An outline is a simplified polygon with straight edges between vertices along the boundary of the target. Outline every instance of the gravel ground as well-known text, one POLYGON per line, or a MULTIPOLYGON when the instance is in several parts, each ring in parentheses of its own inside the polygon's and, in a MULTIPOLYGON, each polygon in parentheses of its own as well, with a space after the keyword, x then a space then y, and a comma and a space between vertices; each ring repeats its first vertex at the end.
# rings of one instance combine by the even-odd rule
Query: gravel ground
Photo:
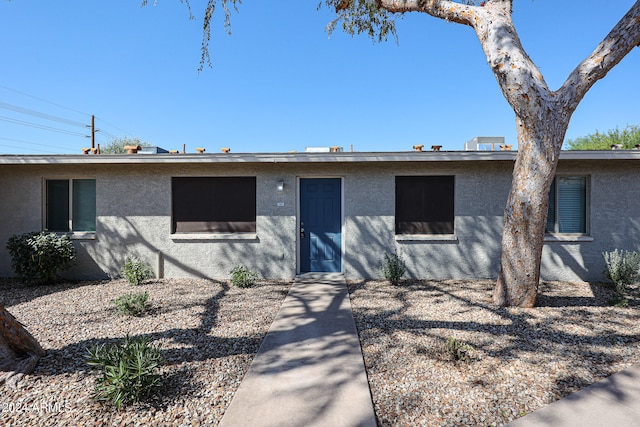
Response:
POLYGON ((430 282, 422 281, 395 287, 382 282, 349 283, 353 311, 359 331, 369 380, 379 426, 499 426, 522 416, 640 361, 640 308, 635 298, 627 309, 607 306, 612 292, 600 284, 543 283, 537 309, 498 308, 491 303, 492 281, 460 281, 430 282), (449 336, 470 344, 469 361, 455 361, 443 347, 449 336))
POLYGON ((289 288, 289 283, 262 283, 251 289, 237 289, 225 283, 208 280, 167 279, 151 282, 135 287, 123 280, 25 288, 16 288, 8 284, 0 284, 0 300, 15 317, 22 322, 47 351, 33 374, 24 377, 15 391, 3 387, 0 396, 0 425, 21 426, 132 426, 136 425, 173 426, 210 426, 218 423, 257 351, 289 288), (109 343, 127 336, 148 336, 161 347, 166 363, 161 372, 164 377, 161 396, 153 401, 116 411, 96 403, 90 397, 97 375, 89 370, 84 360, 87 348, 99 343, 109 343), (153 308, 148 315, 137 317, 117 314, 111 301, 122 294, 148 291, 153 308))
MULTIPOLYGON (((32 375, 24 377, 16 391, 3 388, 0 397, 0 424, 13 426, 58 425, 173 426, 216 425, 224 413, 288 290, 289 284, 268 282, 251 289, 239 290, 223 282, 192 279, 165 279, 134 287, 122 280, 26 288, 18 288, 11 282, 0 283, 0 300, 32 333, 48 352, 32 375), (148 336, 161 348, 167 363, 162 369, 164 380, 161 395, 154 400, 115 411, 94 402, 90 397, 96 375, 87 369, 84 359, 86 348, 98 343, 109 343, 128 334, 148 336), (118 315, 111 301, 121 294, 148 291, 154 309, 141 318, 118 315)), ((609 307, 607 302, 612 292, 601 285, 559 283, 543 283, 537 309, 499 309, 491 304, 492 281, 409 281, 396 287, 378 281, 349 282, 352 307, 359 332, 378 421, 381 426, 499 426, 640 361, 640 302, 634 298, 628 308, 609 307), (469 361, 454 361, 443 347, 448 336, 470 344, 469 361)))

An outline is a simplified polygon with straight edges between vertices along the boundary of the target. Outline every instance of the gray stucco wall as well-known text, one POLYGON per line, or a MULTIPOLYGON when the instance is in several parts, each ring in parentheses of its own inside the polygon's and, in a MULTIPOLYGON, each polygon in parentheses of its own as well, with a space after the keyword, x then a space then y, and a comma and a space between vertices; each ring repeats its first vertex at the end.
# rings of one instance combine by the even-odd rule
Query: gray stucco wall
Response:
MULTIPOLYGON (((494 278, 498 275, 502 216, 510 186, 512 161, 460 162, 267 163, 220 163, 120 165, 115 164, 73 165, 0 165, 0 277, 13 275, 5 245, 10 235, 42 229, 42 187, 44 177, 96 177, 97 229, 93 240, 74 240, 80 259, 69 275, 81 279, 117 276, 127 254, 138 254, 166 277, 195 277, 226 278, 231 268, 242 263, 267 278, 293 278, 298 270, 297 178, 302 177, 343 177, 343 270, 347 278, 379 277, 382 254, 396 250, 406 258, 409 277, 437 279, 475 278, 494 278), (251 239, 183 239, 171 235, 171 176, 231 176, 257 176, 257 234, 251 239), (446 240, 401 240, 394 233, 395 175, 455 175, 455 236, 446 240), (285 193, 276 192, 277 181, 285 181, 285 193)), ((590 175, 590 238, 585 241, 547 241, 543 254, 542 278, 548 280, 602 280, 602 251, 616 249, 640 250, 640 206, 637 161, 561 161, 558 173, 590 175)))

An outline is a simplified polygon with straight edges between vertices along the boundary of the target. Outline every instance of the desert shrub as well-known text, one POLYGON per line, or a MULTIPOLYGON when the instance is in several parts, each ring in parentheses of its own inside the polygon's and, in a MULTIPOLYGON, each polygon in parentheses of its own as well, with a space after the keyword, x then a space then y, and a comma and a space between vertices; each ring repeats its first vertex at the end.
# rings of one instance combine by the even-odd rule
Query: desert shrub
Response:
POLYGON ((131 294, 125 294, 120 296, 114 300, 114 303, 118 312, 122 314, 126 314, 134 316, 140 316, 151 307, 148 300, 149 296, 147 291, 143 293, 131 294))
POLYGON ((257 278, 257 274, 244 266, 240 265, 235 267, 230 271, 231 279, 231 283, 235 286, 241 288, 246 288, 250 287, 254 285, 257 278))
POLYGON ((472 349, 470 345, 463 341, 449 335, 445 343, 445 352, 452 360, 457 361, 461 361, 465 362, 470 360, 470 353, 472 349))
POLYGON ((160 377, 155 371, 163 362, 161 355, 160 348, 151 344, 149 338, 131 338, 127 336, 122 343, 107 345, 101 344, 89 349, 86 357, 88 365, 97 370, 100 375, 97 379, 92 397, 99 402, 114 405, 118 410, 122 405, 138 402, 151 394, 160 384, 160 377))
POLYGON ((406 271, 406 265, 402 257, 396 252, 390 254, 385 252, 382 268, 383 277, 387 280, 393 285, 397 285, 406 271))
POLYGON ((76 258, 76 252, 71 241, 68 236, 45 231, 15 235, 9 238, 6 247, 10 255, 12 266, 17 277, 25 282, 33 284, 42 284, 54 282, 58 277, 58 272, 68 269, 76 258))
POLYGON ((635 281, 640 271, 640 253, 631 251, 618 251, 617 249, 612 252, 605 252, 602 254, 605 261, 605 268, 604 273, 607 278, 613 282, 618 293, 624 293, 626 287, 635 281))
POLYGON ((151 266, 146 263, 139 258, 134 256, 126 256, 125 263, 123 268, 120 273, 127 279, 130 284, 135 285, 140 285, 147 279, 151 278, 153 275, 153 271, 151 266))
POLYGON ((625 308, 629 306, 630 299, 618 293, 613 294, 608 300, 608 304, 609 306, 613 306, 621 308, 625 308))

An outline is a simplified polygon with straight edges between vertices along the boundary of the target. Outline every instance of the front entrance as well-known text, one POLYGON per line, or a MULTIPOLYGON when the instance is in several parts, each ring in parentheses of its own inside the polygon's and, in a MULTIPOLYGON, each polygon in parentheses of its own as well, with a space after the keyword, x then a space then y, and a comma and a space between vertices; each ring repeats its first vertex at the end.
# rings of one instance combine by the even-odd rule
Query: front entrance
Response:
POLYGON ((300 178, 300 272, 342 272, 342 235, 341 178, 300 178))

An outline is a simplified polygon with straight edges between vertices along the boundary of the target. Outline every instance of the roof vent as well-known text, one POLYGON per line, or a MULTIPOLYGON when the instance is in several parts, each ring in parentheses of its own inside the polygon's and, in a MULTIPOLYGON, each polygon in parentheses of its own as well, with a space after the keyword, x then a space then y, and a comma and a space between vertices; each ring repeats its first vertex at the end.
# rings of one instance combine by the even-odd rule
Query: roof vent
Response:
POLYGON ((498 148, 502 149, 502 145, 506 142, 504 137, 476 137, 471 140, 465 143, 464 147, 465 151, 493 151, 498 149, 498 148))
POLYGON ((344 152, 343 147, 335 146, 332 146, 328 147, 307 147, 305 148, 305 152, 312 153, 318 153, 339 152, 344 152))
POLYGON ((144 146, 136 152, 138 152, 138 154, 164 154, 169 153, 169 151, 160 147, 154 146, 144 146))

